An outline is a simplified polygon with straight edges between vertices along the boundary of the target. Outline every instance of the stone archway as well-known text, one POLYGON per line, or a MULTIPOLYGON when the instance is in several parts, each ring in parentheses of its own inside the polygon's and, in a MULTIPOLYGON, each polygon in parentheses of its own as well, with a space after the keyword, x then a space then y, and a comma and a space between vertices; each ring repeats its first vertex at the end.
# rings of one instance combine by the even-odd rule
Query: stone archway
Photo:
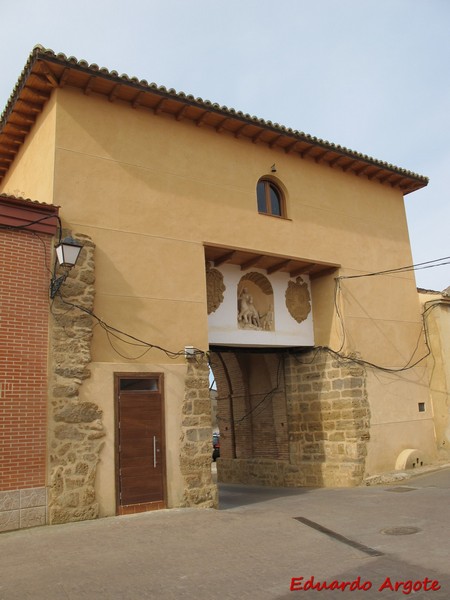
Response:
POLYGON ((271 485, 269 486, 347 486, 359 484, 363 478, 370 417, 365 384, 365 369, 350 363, 341 363, 325 351, 307 351, 300 355, 285 351, 226 348, 212 348, 210 356, 218 393, 218 422, 221 435, 221 457, 218 463, 218 482, 271 485))

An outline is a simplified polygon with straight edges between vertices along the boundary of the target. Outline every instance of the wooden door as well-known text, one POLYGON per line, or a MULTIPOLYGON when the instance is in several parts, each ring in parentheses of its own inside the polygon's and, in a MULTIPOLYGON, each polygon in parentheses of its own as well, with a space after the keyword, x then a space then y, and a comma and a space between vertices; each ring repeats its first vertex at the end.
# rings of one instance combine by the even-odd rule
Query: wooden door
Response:
POLYGON ((117 453, 117 505, 119 514, 149 510, 165 507, 165 465, 162 375, 144 374, 116 374, 117 453))

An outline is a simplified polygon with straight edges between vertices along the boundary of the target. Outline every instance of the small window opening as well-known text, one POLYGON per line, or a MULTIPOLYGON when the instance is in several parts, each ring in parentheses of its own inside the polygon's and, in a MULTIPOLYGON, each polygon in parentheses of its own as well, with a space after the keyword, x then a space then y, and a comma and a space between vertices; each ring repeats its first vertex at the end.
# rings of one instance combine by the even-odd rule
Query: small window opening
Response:
POLYGON ((271 181, 267 179, 261 179, 257 185, 257 200, 258 212, 264 214, 281 217, 285 217, 285 204, 283 195, 278 187, 271 181))
POLYGON ((120 378, 120 391, 158 391, 158 379, 148 378, 120 378))

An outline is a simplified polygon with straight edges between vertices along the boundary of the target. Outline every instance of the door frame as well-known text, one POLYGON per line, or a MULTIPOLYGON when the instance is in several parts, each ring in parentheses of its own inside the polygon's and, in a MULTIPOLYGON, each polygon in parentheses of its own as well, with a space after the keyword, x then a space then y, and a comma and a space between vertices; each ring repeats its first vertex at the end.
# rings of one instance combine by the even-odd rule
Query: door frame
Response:
MULTIPOLYGON (((135 513, 167 508, 167 488, 166 465, 165 420, 164 374, 159 372, 114 372, 114 445, 115 485, 116 515, 135 513), (163 497, 161 501, 157 501, 132 505, 127 505, 131 508, 126 510, 126 505, 122 506, 120 500, 120 483, 119 460, 119 407, 120 381, 123 379, 158 379, 158 392, 156 392, 160 397, 161 421, 161 429, 160 452, 163 461, 162 474, 162 487, 163 497)), ((152 394, 152 391, 143 391, 146 393, 152 394)))

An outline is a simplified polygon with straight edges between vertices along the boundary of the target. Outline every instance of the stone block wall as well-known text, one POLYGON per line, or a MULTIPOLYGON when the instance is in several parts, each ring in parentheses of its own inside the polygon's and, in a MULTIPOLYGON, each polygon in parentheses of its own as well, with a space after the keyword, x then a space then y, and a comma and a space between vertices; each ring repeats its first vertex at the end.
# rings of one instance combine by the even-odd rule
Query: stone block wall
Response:
MULTIPOLYGON (((238 457, 234 459, 225 453, 218 461, 218 481, 279 486, 350 486, 359 484, 363 480, 369 435, 370 415, 366 389, 366 376, 364 368, 348 360, 339 360, 326 351, 317 350, 298 354, 284 354, 284 379, 278 382, 277 392, 285 397, 287 428, 289 443, 289 455, 286 459, 268 456, 262 457, 255 454, 238 457)), ((284 417, 281 413, 274 413, 279 419, 284 417)))
POLYGON ((84 245, 76 267, 70 271, 69 275, 52 305, 51 350, 51 366, 52 380, 50 384, 49 463, 49 520, 50 524, 90 519, 98 517, 98 505, 95 494, 95 481, 97 465, 104 442, 105 431, 102 420, 102 412, 94 402, 80 402, 79 391, 84 380, 90 376, 88 366, 91 360, 90 349, 93 327, 93 319, 88 312, 93 309, 94 293, 94 245, 88 236, 80 235, 74 237, 84 245))
POLYGON ((359 484, 363 478, 369 437, 370 415, 366 389, 366 376, 364 368, 348 360, 338 359, 325 351, 314 351, 300 355, 290 355, 286 365, 286 392, 289 416, 290 464, 297 464, 312 463, 317 467, 312 472, 309 468, 308 483, 313 485, 340 486, 359 484))
POLYGON ((217 486, 212 482, 211 469, 212 443, 211 404, 209 388, 209 369, 206 357, 195 356, 187 359, 187 371, 185 383, 185 395, 182 410, 182 428, 180 450, 180 463, 181 473, 185 482, 185 489, 184 496, 180 504, 181 508, 194 506, 208 508, 218 507, 217 486))

